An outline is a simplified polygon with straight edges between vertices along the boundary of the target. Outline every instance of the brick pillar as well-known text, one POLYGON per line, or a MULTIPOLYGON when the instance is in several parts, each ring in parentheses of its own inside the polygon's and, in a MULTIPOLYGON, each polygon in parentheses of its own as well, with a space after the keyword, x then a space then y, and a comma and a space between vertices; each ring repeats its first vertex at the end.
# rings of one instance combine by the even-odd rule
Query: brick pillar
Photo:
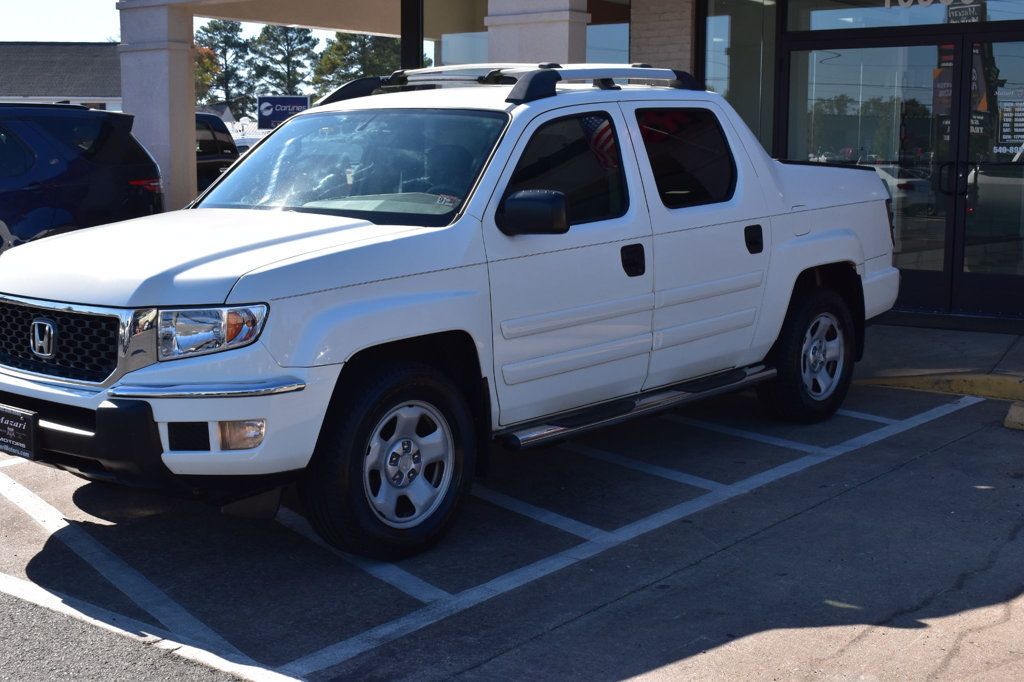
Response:
POLYGON ((656 67, 674 68, 692 72, 694 63, 695 11, 695 0, 631 0, 630 50, 630 61, 650 64, 656 67))

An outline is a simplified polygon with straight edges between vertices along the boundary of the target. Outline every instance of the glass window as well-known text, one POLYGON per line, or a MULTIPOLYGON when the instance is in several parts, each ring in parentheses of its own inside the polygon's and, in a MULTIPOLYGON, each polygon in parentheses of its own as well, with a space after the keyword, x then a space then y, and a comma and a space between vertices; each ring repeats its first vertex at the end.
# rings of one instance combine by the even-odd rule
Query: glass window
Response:
POLYGON ((133 119, 115 114, 107 115, 89 112, 71 113, 58 116, 33 116, 31 120, 51 136, 74 151, 78 155, 100 165, 153 164, 152 160, 146 152, 131 134, 133 119))
POLYGON ((221 153, 213 132, 207 124, 196 121, 196 150, 199 155, 217 155, 221 153))
POLYGON ((1019 0, 789 0, 787 23, 789 30, 821 30, 940 24, 971 23, 1024 19, 1024 9, 1019 0))
POLYGON ((88 158, 96 152, 100 145, 101 138, 104 132, 104 119, 102 115, 71 115, 33 117, 33 122, 37 124, 53 137, 88 158))
POLYGON ((20 141, 4 128, 0 126, 0 177, 14 177, 24 174, 32 167, 33 157, 20 141))
POLYGON ((590 63, 630 63, 629 52, 629 23, 619 24, 590 24, 587 28, 586 61, 590 63))
POLYGON ((637 112, 637 120, 662 202, 669 208, 680 208, 727 201, 734 193, 736 182, 736 167, 726 138, 714 113, 705 109, 645 109, 637 112))
POLYGON ((806 51, 793 51, 791 59, 788 159, 809 162, 872 165, 889 192, 894 214, 895 264, 902 269, 942 271, 945 263, 946 205, 939 191, 940 169, 950 159, 950 136, 952 46, 917 46, 806 51))
POLYGON ((965 272, 1011 275, 1024 275, 1024 42, 976 43, 972 46, 973 69, 969 134, 968 183, 964 257, 965 272))
POLYGON ((394 109, 323 113, 297 116, 283 124, 241 162, 202 200, 201 207, 300 211, 354 217, 382 224, 444 226, 454 219, 480 173, 507 122, 507 114, 492 111, 394 109))
POLYGON ((531 189, 558 191, 566 194, 568 221, 573 225, 621 217, 628 207, 628 198, 617 138, 610 116, 601 111, 558 119, 544 124, 534 133, 522 154, 505 194, 506 197, 514 192, 531 189))
POLYGON ((213 134, 219 145, 220 154, 233 155, 238 153, 233 139, 229 133, 221 131, 214 130, 213 134))
POLYGON ((705 80, 708 89, 719 93, 730 103, 756 135, 767 151, 772 149, 774 80, 776 3, 771 0, 708 0, 708 13, 706 21, 705 80))
POLYGON ((587 12, 590 17, 586 35, 586 61, 592 63, 630 63, 630 23, 631 3, 627 0, 587 0, 587 12))

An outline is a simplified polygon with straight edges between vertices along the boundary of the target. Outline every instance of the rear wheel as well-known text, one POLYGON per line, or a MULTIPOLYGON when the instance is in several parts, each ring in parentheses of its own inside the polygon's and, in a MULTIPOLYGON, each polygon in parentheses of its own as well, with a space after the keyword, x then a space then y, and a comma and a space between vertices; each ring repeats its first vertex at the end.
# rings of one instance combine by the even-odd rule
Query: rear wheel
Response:
POLYGON ((315 456, 300 483, 300 491, 312 524, 325 540, 342 549, 382 559, 392 559, 416 553, 436 542, 450 525, 469 487, 475 459, 475 438, 469 409, 458 388, 443 375, 427 365, 400 365, 381 375, 345 387, 347 397, 332 412, 338 421, 325 425, 315 456))
POLYGON ((843 298, 832 290, 815 290, 802 295, 789 312, 771 358, 778 372, 776 379, 759 387, 758 395, 766 410, 783 419, 800 422, 814 422, 830 418, 843 402, 850 384, 854 362, 854 327, 851 313, 843 298))

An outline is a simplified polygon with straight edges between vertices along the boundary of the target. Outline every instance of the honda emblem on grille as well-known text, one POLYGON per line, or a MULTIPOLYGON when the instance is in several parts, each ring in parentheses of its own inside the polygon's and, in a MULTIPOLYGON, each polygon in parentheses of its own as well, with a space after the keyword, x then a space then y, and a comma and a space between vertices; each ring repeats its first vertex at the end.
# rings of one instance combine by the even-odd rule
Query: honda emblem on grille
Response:
POLYGON ((31 334, 30 349, 35 356, 44 359, 50 359, 55 355, 56 327, 52 321, 41 319, 37 319, 32 322, 31 329, 31 334))

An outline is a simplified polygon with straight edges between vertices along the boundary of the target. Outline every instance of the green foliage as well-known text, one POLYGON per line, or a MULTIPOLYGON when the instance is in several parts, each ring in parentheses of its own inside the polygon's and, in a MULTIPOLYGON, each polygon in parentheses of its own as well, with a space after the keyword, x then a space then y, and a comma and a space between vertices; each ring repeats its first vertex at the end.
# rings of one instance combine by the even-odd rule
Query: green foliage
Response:
POLYGON ((389 74, 400 68, 400 44, 398 39, 376 36, 356 34, 349 34, 338 32, 333 40, 328 40, 327 45, 313 69, 312 84, 318 95, 323 95, 348 81, 365 76, 389 74))
POLYGON ((250 62, 250 86, 258 85, 261 94, 288 95, 302 94, 301 87, 310 75, 310 65, 317 57, 315 50, 318 42, 310 29, 272 25, 265 25, 254 42, 250 62))
MULTIPOLYGON (((271 25, 264 26, 256 39, 247 39, 243 36, 241 24, 235 21, 211 20, 196 32, 196 87, 197 103, 204 104, 228 103, 236 119, 253 115, 256 94, 303 94, 304 86, 309 82, 319 96, 350 80, 369 75, 387 75, 400 68, 400 41, 396 38, 337 32, 318 56, 316 49, 318 41, 310 29, 271 25)), ((424 64, 429 67, 431 60, 424 55, 424 64)))
POLYGON ((251 86, 247 80, 246 67, 252 48, 252 42, 242 36, 241 24, 234 21, 212 20, 196 31, 195 40, 197 46, 210 49, 216 57, 218 71, 214 74, 208 97, 209 103, 228 103, 236 119, 246 115, 252 110, 255 101, 251 86))

